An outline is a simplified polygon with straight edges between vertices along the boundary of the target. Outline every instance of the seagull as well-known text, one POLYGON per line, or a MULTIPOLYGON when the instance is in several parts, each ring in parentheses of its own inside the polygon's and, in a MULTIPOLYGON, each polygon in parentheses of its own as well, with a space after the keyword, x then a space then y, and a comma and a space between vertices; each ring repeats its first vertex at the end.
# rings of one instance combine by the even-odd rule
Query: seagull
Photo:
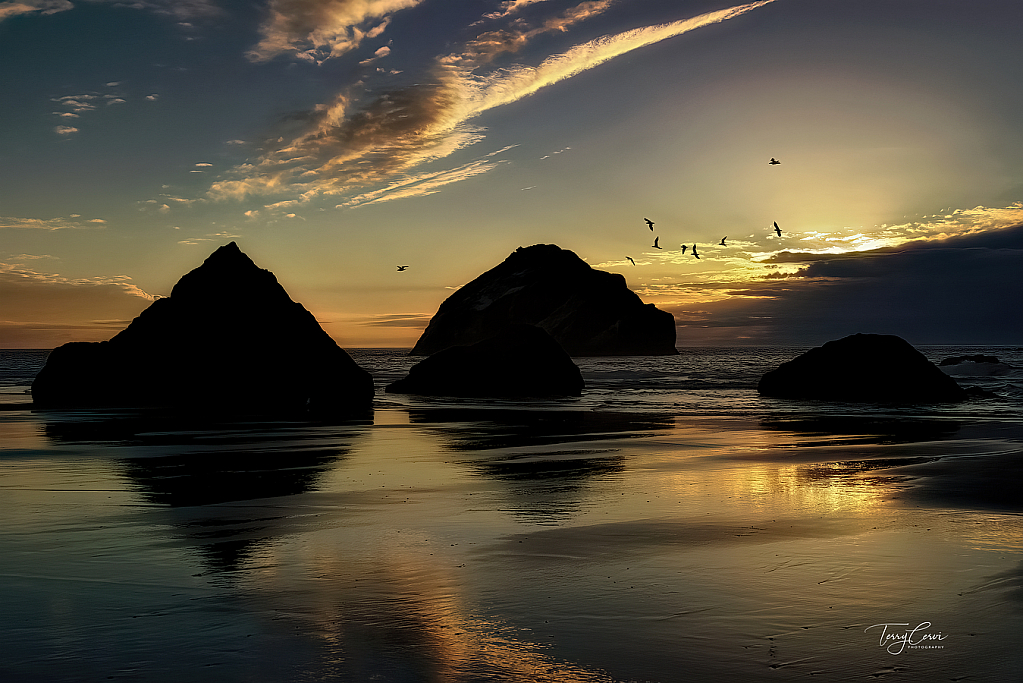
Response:
POLYGON ((782 234, 782 232, 776 221, 773 223, 774 227, 774 230, 779 238, 782 234))
POLYGON ((628 260, 635 266, 636 264, 634 260, 631 257, 627 256, 626 255, 627 260, 628 260))
POLYGON ((684 255, 688 247, 688 245, 681 245, 681 253, 684 255))
POLYGON ((652 246, 653 248, 662 249, 658 244, 659 237, 655 237, 655 238, 654 242, 652 246))
POLYGON ((698 259, 700 259, 700 257, 698 253, 697 252, 697 246, 695 243, 692 248, 692 255, 698 259))
POLYGON ((397 267, 397 271, 402 272, 400 271, 404 271, 410 266, 406 265, 398 265, 397 267))
POLYGON ((771 165, 779 165, 781 162, 772 157, 770 161, 768 162, 770 166, 771 165))
POLYGON ((720 242, 720 246, 727 246, 725 242, 725 241, 727 238, 727 236, 726 236, 722 238, 720 242))
POLYGON ((654 229, 654 222, 647 218, 642 219, 647 223, 650 230, 653 231, 654 229))

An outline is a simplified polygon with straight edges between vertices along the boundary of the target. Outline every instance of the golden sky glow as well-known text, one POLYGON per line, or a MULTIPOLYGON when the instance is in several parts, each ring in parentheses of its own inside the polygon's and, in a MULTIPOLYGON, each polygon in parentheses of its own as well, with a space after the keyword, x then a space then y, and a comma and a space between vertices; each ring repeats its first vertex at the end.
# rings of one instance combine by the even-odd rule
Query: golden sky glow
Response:
MULTIPOLYGON (((554 0, 442 6, 430 0, 273 0, 242 10, 200 0, 188 3, 142 2, 127 11, 110 2, 35 1, 0 4, 0 56, 17 75, 9 87, 0 196, 0 346, 48 346, 74 339, 106 339, 117 321, 128 320, 220 245, 232 241, 280 280, 344 346, 410 346, 444 297, 525 244, 552 243, 574 251, 595 267, 622 273, 641 296, 677 315, 681 343, 796 341, 763 302, 812 309, 853 280, 817 265, 821 256, 872 252, 923 240, 943 250, 944 240, 997 235, 1023 222, 1023 139, 1018 130, 1023 97, 1003 85, 1023 76, 1008 31, 1019 9, 989 0, 967 12, 955 2, 920 16, 885 3, 769 2, 728 5, 554 0), (75 34, 77 75, 65 74, 71 58, 32 63, 30 45, 66 43, 75 34), (112 36, 101 45, 72 26, 105 21, 112 36), (126 39, 142 35, 147 47, 129 53, 126 39), (699 244, 700 260, 681 250, 699 244)), ((932 343, 958 335, 938 324, 902 330, 894 313, 856 323, 932 343)), ((1012 340, 1019 330, 993 323, 980 335, 992 341, 1012 340)), ((937 278, 935 264, 905 257, 916 278, 937 278)), ((1014 264, 1002 250, 998 270, 1014 264)))

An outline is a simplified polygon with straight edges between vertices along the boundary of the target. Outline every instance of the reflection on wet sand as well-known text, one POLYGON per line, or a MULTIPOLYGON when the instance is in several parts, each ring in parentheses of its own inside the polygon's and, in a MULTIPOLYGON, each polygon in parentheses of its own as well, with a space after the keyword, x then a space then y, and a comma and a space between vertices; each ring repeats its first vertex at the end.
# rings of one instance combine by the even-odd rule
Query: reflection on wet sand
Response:
POLYGON ((458 453, 461 463, 474 474, 500 483, 505 491, 504 509, 524 523, 546 525, 562 524, 581 510, 595 480, 620 476, 626 469, 626 458, 616 444, 617 440, 638 438, 674 427, 674 417, 664 415, 637 413, 595 413, 587 411, 502 409, 444 408, 410 410, 410 422, 425 426, 444 447, 458 453), (602 441, 595 449, 592 441, 602 441))
POLYGON ((925 424, 917 442, 871 424, 679 418, 638 414, 602 415, 577 411, 422 409, 379 411, 374 425, 262 424, 169 425, 113 420, 45 426, 67 482, 83 476, 73 455, 87 452, 119 499, 95 491, 73 520, 58 510, 45 520, 28 508, 48 499, 33 488, 57 478, 55 466, 39 458, 20 480, 18 503, 0 507, 32 527, 39 540, 4 537, 20 551, 6 556, 16 579, 42 597, 26 599, 24 614, 41 615, 32 629, 0 625, 18 644, 48 639, 18 661, 45 672, 50 651, 71 652, 92 679, 105 679, 129 649, 143 662, 130 675, 149 680, 199 680, 214 665, 223 680, 437 681, 463 683, 479 681, 793 680, 807 676, 833 681, 883 676, 896 663, 862 629, 884 620, 930 620, 952 637, 948 650, 909 661, 908 680, 1005 674, 1010 630, 990 629, 968 644, 966 630, 995 614, 1007 625, 1018 624, 1019 569, 1018 558, 1004 556, 1023 548, 1018 516, 918 505, 923 468, 952 466, 960 457, 1019 454, 1019 445, 925 424), (48 616, 42 609, 55 590, 26 571, 35 543, 48 543, 53 575, 79 580, 93 592, 64 591, 75 618, 48 616), (158 660, 181 668, 162 671, 142 656, 151 638, 162 643, 158 660), (135 575, 161 577, 140 591, 135 575), (77 642, 70 650, 47 633, 77 642))
MULTIPOLYGON (((257 611, 282 615, 300 633, 319 645, 320 659, 306 674, 315 678, 326 676, 339 681, 397 680, 402 681, 512 681, 612 683, 610 676, 599 670, 561 661, 542 650, 548 646, 529 640, 527 634, 497 620, 474 613, 464 594, 464 565, 454 567, 435 555, 407 548, 383 547, 372 557, 346 557, 340 548, 322 548, 302 558, 308 573, 282 575, 270 571, 251 574, 243 588, 257 604, 257 611)), ((270 564, 290 566, 294 563, 276 557, 270 564)))

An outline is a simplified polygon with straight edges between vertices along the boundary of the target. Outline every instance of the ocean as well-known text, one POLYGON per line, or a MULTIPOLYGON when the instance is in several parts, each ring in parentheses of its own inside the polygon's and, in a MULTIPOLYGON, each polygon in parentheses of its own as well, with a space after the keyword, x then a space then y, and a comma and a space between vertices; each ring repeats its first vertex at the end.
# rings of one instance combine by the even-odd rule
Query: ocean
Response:
POLYGON ((919 349, 931 360, 974 354, 997 355, 1002 365, 953 365, 957 381, 991 393, 958 405, 882 406, 760 398, 754 387, 761 375, 805 348, 681 348, 679 357, 576 358, 587 385, 582 397, 547 400, 490 400, 415 397, 382 392, 419 360, 400 349, 350 349, 378 385, 373 419, 354 422, 200 418, 115 411, 33 411, 27 391, 47 351, 0 351, 0 681, 225 681, 591 682, 792 681, 1023 681, 1023 488, 1023 348, 928 346, 919 349))

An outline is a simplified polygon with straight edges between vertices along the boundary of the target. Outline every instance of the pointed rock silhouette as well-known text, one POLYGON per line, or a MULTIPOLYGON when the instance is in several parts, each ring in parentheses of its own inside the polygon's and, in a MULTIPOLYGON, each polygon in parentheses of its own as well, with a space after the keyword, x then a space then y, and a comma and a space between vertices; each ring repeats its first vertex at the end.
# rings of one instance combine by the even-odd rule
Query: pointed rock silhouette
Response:
POLYGON ((644 303, 627 285, 622 275, 593 269, 574 253, 550 243, 519 248, 501 263, 456 291, 443 302, 413 349, 410 355, 430 355, 453 346, 467 346, 498 335, 511 324, 528 324, 540 327, 553 337, 570 356, 635 355, 677 355, 675 321, 671 314, 644 303))
POLYGON ((372 409, 373 379, 322 329, 309 311, 291 299, 271 272, 257 267, 233 242, 216 250, 201 266, 182 276, 168 297, 156 300, 116 336, 105 342, 73 342, 54 349, 32 386, 33 401, 39 407, 170 407, 203 412, 359 411, 372 409))

